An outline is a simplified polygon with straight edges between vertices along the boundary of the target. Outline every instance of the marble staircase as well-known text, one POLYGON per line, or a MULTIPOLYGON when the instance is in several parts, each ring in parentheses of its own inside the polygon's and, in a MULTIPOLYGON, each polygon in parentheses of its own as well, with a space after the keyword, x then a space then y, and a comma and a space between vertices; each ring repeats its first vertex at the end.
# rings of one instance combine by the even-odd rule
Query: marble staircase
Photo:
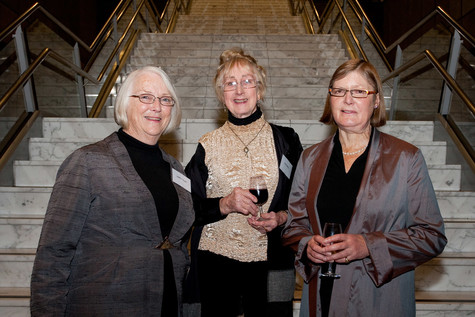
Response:
MULTIPOLYGON (((96 141, 117 130, 117 126, 112 119, 43 118, 43 138, 30 138, 29 147, 30 156, 28 160, 16 161, 14 165, 14 186, 0 188, 0 316, 28 316, 29 279, 46 207, 57 170, 62 161, 76 148, 96 141)), ((475 267, 475 193, 460 191, 461 170, 459 166, 446 164, 446 142, 433 141, 434 122, 418 122, 390 121, 382 130, 413 143, 421 149, 426 159, 442 213, 446 222, 446 231, 449 242, 443 254, 425 264, 416 270, 417 307, 417 316, 468 316, 475 308, 475 281, 470 277, 475 267)), ((223 122, 213 119, 184 119, 178 130, 162 138, 161 145, 183 163, 187 163, 196 148, 196 142, 202 134, 219 126, 223 122)), ((274 120, 269 121, 282 125, 293 127, 298 133, 305 147, 320 141, 330 133, 329 127, 312 120, 274 120)), ((298 312, 298 299, 295 307, 298 312)))
MULTIPOLYGON (((225 49, 239 45, 253 55, 268 71, 268 89, 263 108, 266 118, 275 123, 292 127, 298 132, 305 147, 320 141, 330 133, 329 128, 317 122, 322 110, 329 79, 336 67, 348 58, 337 35, 333 34, 316 36, 306 35, 300 17, 291 17, 287 0, 242 0, 237 3, 230 0, 193 0, 190 15, 179 17, 175 34, 142 34, 127 67, 127 72, 146 65, 161 66, 170 76, 178 91, 184 115, 180 128, 173 133, 162 137, 161 146, 186 165, 196 148, 196 142, 201 135, 220 126, 225 116, 222 106, 216 100, 212 82, 218 63, 219 54, 225 49)), ((0 187, 0 316, 29 316, 29 284, 32 265, 44 216, 57 169, 61 163, 74 149, 101 139, 118 128, 111 116, 108 108, 108 118, 92 119, 45 117, 42 121, 42 136, 28 138, 28 158, 15 161, 13 165, 13 186, 0 187)), ((445 221, 449 243, 444 253, 416 270, 417 316, 473 316, 475 309, 475 282, 472 277, 475 266, 475 193, 460 190, 460 181, 463 175, 460 166, 447 164, 447 143, 434 140, 434 122, 391 121, 382 130, 413 143, 421 149, 426 159, 445 221)), ((66 101, 51 102, 52 111, 70 103, 66 101)), ((438 95, 438 86, 429 84, 426 88, 438 95)), ((299 298, 295 297, 295 312, 298 317, 299 298)), ((44 96, 56 92, 45 88, 44 96)), ((45 99, 44 104, 51 103, 45 99)))
POLYGON ((292 16, 288 0, 250 0, 241 1, 219 0, 193 0, 191 9, 189 14, 179 16, 174 33, 185 34, 304 34, 306 33, 302 18, 299 16, 292 16))
POLYGON ((256 58, 258 62, 266 69, 268 86, 263 107, 267 119, 287 118, 292 119, 313 119, 317 120, 320 116, 327 93, 326 89, 331 75, 338 66, 348 59, 337 35, 274 35, 270 34, 258 35, 237 34, 233 35, 203 34, 142 34, 130 59, 127 72, 148 65, 161 66, 169 75, 174 83, 181 100, 184 118, 207 119, 223 119, 225 109, 217 101, 212 83, 219 61, 219 56, 224 50, 234 47, 241 47, 256 58))

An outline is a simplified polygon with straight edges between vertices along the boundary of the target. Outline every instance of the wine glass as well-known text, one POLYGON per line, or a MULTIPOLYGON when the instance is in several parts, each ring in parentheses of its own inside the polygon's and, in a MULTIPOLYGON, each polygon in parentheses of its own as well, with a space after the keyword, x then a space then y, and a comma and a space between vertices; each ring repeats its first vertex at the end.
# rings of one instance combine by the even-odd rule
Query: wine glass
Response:
POLYGON ((265 180, 263 176, 254 176, 250 178, 250 184, 249 189, 250 193, 254 195, 257 199, 256 205, 258 206, 259 210, 257 217, 259 218, 263 211, 262 210, 262 205, 266 203, 268 199, 268 192, 265 180))
MULTIPOLYGON (((325 223, 323 231, 323 237, 328 237, 337 234, 342 233, 342 228, 340 224, 338 223, 334 223, 328 222, 330 223, 325 223)), ((327 272, 323 273, 320 274, 320 277, 339 278, 342 276, 340 275, 335 273, 336 266, 336 262, 330 262, 329 264, 328 262, 328 267, 327 272)))

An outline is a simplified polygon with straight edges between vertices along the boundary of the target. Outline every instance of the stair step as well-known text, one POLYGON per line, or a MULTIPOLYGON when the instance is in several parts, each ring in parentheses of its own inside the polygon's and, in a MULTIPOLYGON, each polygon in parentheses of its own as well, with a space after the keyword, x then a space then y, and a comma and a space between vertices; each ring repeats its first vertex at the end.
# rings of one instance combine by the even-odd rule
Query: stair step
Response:
MULTIPOLYGON (((464 250, 464 252, 448 252, 444 251, 440 256, 431 260, 416 268, 415 275, 416 291, 426 291, 449 292, 464 290, 463 291, 475 292, 475 279, 467 278, 475 269, 475 252, 468 252, 464 250)), ((470 238, 466 239, 470 242, 470 238)))
MULTIPOLYGON (((62 139, 103 138, 113 132, 118 130, 119 127, 112 118, 84 119, 85 118, 43 118, 43 138, 49 138, 62 139)), ((393 135, 406 141, 412 143, 417 141, 424 142, 433 140, 434 121, 389 121, 387 124, 379 129, 384 132, 393 135)), ((219 127, 224 123, 224 120, 219 121, 212 119, 184 119, 177 130, 170 134, 162 136, 161 140, 183 139, 190 140, 198 140, 202 135, 219 127)), ((304 142, 310 142, 316 140, 321 140, 329 136, 333 128, 332 127, 313 120, 280 120, 270 119, 269 122, 284 126, 292 127, 299 135, 300 139, 304 142)))
MULTIPOLYGON (((46 187, 53 186, 57 171, 62 161, 15 161, 13 166, 15 186, 20 186, 46 187)), ((461 171, 461 167, 458 165, 428 165, 429 173, 435 190, 451 191, 460 190, 461 171)), ((180 147, 175 153, 170 153, 179 155, 180 147)), ((174 144, 170 147, 173 151, 175 148, 174 144)), ((186 164, 187 162, 182 161, 182 164, 186 164)))
POLYGON ((37 188, 27 187, 0 187, 0 217, 6 217, 16 215, 26 215, 32 217, 36 215, 44 216, 51 193, 52 188, 50 187, 37 188))
POLYGON ((437 191, 436 194, 440 210, 444 219, 473 219, 475 216, 475 192, 445 191, 437 191))
MULTIPOLYGON (((262 43, 263 41, 272 42, 284 42, 288 43, 305 41, 307 43, 328 43, 341 44, 338 34, 320 34, 316 35, 302 34, 294 34, 287 36, 266 34, 268 35, 241 35, 237 34, 233 35, 213 34, 181 34, 171 33, 167 34, 151 33, 142 33, 140 36, 140 40, 137 44, 140 48, 141 42, 151 42, 155 43, 162 42, 170 42, 174 44, 181 42, 208 42, 223 43, 227 42, 238 43, 251 43, 249 42, 262 43)), ((207 47, 208 51, 211 47, 207 47)))
MULTIPOLYGON (((33 161, 52 160, 63 160, 75 150, 86 145, 94 143, 100 140, 95 138, 71 139, 41 138, 31 138, 29 144, 29 159, 33 161)), ((182 139, 173 139, 167 140, 165 139, 159 143, 165 149, 171 150, 170 154, 177 155, 176 158, 183 162, 188 162, 191 157, 188 154, 193 155, 197 145, 197 141, 193 139, 192 140, 182 139), (185 151, 187 155, 182 155, 185 151)), ((413 142, 414 145, 420 148, 428 164, 434 165, 439 164, 441 165, 446 163, 446 142, 426 142, 413 142)), ((313 140, 302 140, 302 144, 304 148, 311 146, 316 143, 321 141, 321 139, 313 140)))
POLYGON ((417 301, 432 302, 469 302, 475 304, 475 292, 473 291, 464 292, 456 291, 447 292, 433 291, 415 291, 417 301))
POLYGON ((30 296, 30 288, 28 287, 0 287, 0 298, 29 298, 30 296))
POLYGON ((0 280, 0 288, 3 292, 7 288, 29 288, 31 276, 36 249, 31 248, 27 249, 14 249, 0 250, 0 276, 3 276, 0 280))
MULTIPOLYGON (((52 187, 0 187, 0 218, 11 217, 19 218, 24 217, 33 218, 39 216, 44 216, 51 193, 52 187)), ((475 219, 475 192, 445 191, 438 191, 436 194, 441 212, 447 224, 453 227, 455 223, 465 224, 475 219)), ((460 250, 459 246, 456 250, 460 250)), ((193 153, 195 148, 193 147, 193 153)))

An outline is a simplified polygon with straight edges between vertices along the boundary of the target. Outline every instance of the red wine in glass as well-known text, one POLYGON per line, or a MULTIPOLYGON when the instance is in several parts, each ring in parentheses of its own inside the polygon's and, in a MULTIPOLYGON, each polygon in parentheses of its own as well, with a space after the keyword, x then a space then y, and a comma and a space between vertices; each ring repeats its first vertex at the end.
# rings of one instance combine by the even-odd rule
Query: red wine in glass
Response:
POLYGON ((267 188, 266 183, 263 176, 254 176, 250 178, 250 184, 249 188, 250 193, 254 195, 258 200, 256 204, 257 205, 259 209, 258 218, 259 218, 263 211, 262 210, 262 205, 266 203, 268 199, 268 192, 267 188))
POLYGON ((256 205, 261 206, 267 202, 268 198, 268 190, 266 189, 250 189, 251 194, 253 194, 258 200, 256 204, 256 205))

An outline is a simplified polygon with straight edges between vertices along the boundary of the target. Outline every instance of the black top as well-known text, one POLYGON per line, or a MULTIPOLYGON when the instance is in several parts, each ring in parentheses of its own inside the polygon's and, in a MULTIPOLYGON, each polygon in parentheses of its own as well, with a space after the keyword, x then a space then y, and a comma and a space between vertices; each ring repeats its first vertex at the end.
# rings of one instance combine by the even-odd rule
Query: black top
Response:
POLYGON ((148 145, 132 137, 121 129, 117 132, 120 140, 125 146, 132 161, 134 167, 141 178, 153 196, 157 210, 162 236, 165 237, 169 235, 177 214, 179 201, 175 188, 172 183, 170 173, 170 164, 164 160, 158 144, 154 145, 148 145))
MULTIPOLYGON (((357 196, 365 168, 366 161, 368 156, 373 131, 371 134, 367 149, 355 160, 347 174, 345 168, 341 144, 339 140, 339 133, 337 129, 334 139, 334 145, 321 187, 317 199, 317 207, 320 223, 323 231, 324 224, 328 222, 340 223, 345 233, 352 216, 357 196)), ((327 317, 329 312, 329 308, 334 280, 331 278, 321 278, 320 294, 322 310, 322 317, 327 317)), ((329 264, 324 264, 321 269, 324 273, 327 269, 329 264)))
POLYGON ((330 222, 340 223, 344 232, 350 221, 363 175, 366 162, 369 150, 369 145, 363 153, 355 161, 348 172, 346 174, 341 144, 340 145, 338 130, 334 138, 334 145, 328 165, 319 193, 317 200, 317 208, 322 229, 325 223, 330 222))
MULTIPOLYGON (((120 140, 126 147, 135 169, 153 196, 155 203, 161 231, 164 239, 169 235, 177 215, 179 202, 178 195, 172 183, 170 173, 170 164, 164 160, 160 149, 158 143, 154 145, 148 145, 132 137, 121 129, 117 132, 120 140)), ((164 250, 164 289, 161 315, 173 317, 178 315, 178 309, 177 290, 175 282, 172 260, 168 250, 164 250)))

